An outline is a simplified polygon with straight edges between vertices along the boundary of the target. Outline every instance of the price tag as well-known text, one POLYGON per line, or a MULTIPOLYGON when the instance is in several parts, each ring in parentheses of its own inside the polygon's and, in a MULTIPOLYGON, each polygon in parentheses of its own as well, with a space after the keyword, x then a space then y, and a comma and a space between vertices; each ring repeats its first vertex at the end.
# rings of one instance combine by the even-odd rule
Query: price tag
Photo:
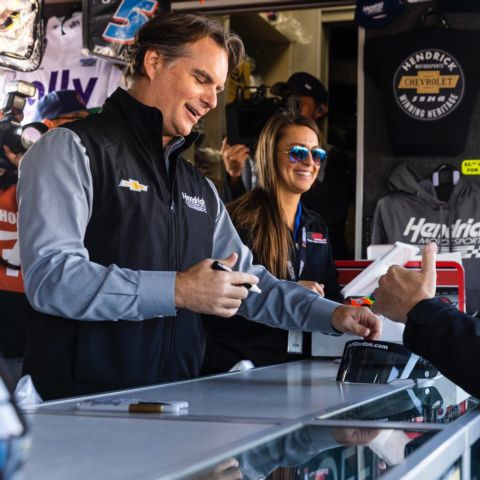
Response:
POLYGON ((462 163, 461 170, 463 175, 480 175, 480 159, 470 159, 468 160, 464 160, 462 163))

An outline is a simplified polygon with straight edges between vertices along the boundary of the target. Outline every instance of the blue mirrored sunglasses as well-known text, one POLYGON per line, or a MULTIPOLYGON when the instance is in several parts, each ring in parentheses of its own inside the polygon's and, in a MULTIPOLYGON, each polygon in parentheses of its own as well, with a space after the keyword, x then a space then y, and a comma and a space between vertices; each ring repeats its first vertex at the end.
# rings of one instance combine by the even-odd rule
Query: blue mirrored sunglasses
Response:
POLYGON ((285 151, 281 151, 284 153, 288 153, 290 162, 295 163, 305 162, 307 160, 309 151, 311 153, 313 162, 316 166, 320 166, 327 158, 327 152, 323 149, 319 147, 314 148, 310 150, 304 146, 296 145, 285 151))

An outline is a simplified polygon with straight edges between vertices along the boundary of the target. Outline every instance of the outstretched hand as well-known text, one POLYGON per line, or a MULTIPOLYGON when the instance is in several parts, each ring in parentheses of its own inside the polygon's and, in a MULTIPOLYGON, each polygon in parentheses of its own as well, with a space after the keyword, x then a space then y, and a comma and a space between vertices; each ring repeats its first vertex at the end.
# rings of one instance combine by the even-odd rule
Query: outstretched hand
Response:
POLYGON ((352 428, 338 427, 336 428, 332 428, 332 434, 336 442, 342 445, 368 445, 373 440, 381 433, 382 429, 368 428, 362 428, 354 427, 352 428))
POLYGON ((235 458, 230 458, 216 465, 209 470, 195 477, 196 480, 241 480, 243 477, 240 468, 238 460, 235 458))
POLYGON ((332 318, 332 326, 337 330, 344 333, 349 333, 357 335, 369 340, 375 340, 379 338, 382 330, 382 321, 366 307, 360 307, 346 306, 342 305, 335 309, 332 318))
MULTIPOLYGON (((177 272, 175 288, 175 305, 179 308, 184 308, 194 312, 217 315, 223 317, 230 317, 236 314, 242 300, 248 296, 248 289, 241 284, 258 284, 258 277, 249 273, 220 271, 212 269, 213 259, 206 259, 182 272, 177 272)), ((239 256, 233 252, 229 257, 220 261, 227 267, 233 268, 239 256)))
POLYGON ((379 278, 379 287, 375 290, 374 294, 376 301, 372 307, 375 312, 382 314, 392 320, 406 324, 408 313, 416 304, 425 299, 431 298, 435 295, 436 287, 436 269, 435 271, 437 247, 436 242, 430 242, 425 248, 423 252, 421 270, 417 271, 409 270, 399 266, 393 266, 389 268, 386 274, 379 278))

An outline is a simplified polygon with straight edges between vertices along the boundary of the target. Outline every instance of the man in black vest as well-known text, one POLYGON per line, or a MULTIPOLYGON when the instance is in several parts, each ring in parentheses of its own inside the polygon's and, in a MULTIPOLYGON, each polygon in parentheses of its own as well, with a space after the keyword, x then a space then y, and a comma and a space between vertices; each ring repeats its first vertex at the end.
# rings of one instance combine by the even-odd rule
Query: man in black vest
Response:
POLYGON ((20 246, 26 293, 35 310, 28 320, 24 372, 31 374, 40 394, 48 399, 145 385, 188 378, 198 375, 203 358, 204 338, 199 312, 231 317, 238 312, 247 318, 279 327, 320 331, 329 334, 351 331, 368 338, 377 338, 381 328, 380 320, 368 310, 338 305, 290 282, 278 281, 261 266, 253 266, 251 252, 242 244, 212 184, 179 155, 197 139, 191 128, 215 105, 229 72, 243 57, 243 42, 208 18, 172 13, 153 18, 137 32, 126 74, 129 90, 118 89, 105 103, 102 112, 46 133, 29 151, 22 162, 19 189, 20 213, 20 246), (234 272, 212 270, 213 258, 221 259, 234 272), (250 293, 244 284, 258 284, 264 293, 250 293))

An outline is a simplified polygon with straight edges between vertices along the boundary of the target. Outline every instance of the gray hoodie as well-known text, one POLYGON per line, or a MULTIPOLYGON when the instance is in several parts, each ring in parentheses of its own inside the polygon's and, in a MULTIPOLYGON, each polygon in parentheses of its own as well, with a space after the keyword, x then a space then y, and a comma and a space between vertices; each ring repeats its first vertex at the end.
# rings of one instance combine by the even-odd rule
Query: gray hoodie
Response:
POLYGON ((467 181, 461 177, 455 186, 447 202, 438 199, 431 179, 419 180, 413 171, 405 164, 399 164, 389 177, 389 187, 392 192, 379 200, 374 215, 372 237, 372 244, 388 244, 398 241, 423 247, 429 240, 436 239, 440 252, 457 252, 461 254, 466 276, 467 313, 474 313, 480 309, 480 189, 477 185, 467 181))

